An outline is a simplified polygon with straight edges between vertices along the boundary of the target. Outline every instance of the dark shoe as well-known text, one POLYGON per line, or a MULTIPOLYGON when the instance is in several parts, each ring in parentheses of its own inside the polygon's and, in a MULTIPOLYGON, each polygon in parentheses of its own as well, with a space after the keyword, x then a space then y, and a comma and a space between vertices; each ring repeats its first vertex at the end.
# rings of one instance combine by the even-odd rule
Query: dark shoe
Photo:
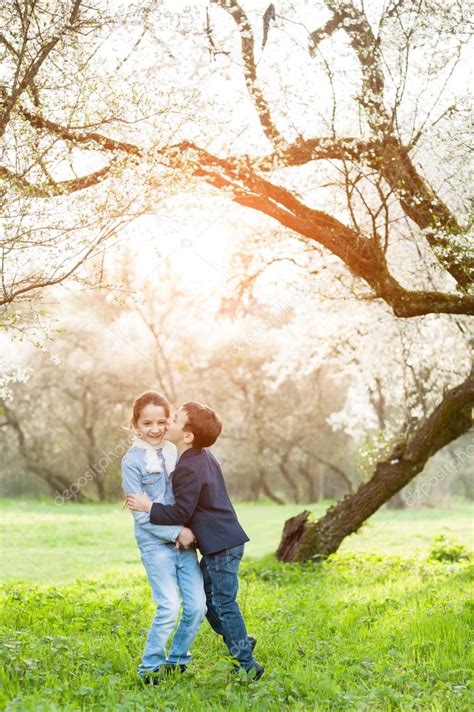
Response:
POLYGON ((240 671, 244 669, 247 674, 248 678, 255 681, 260 679, 263 676, 265 669, 264 667, 255 662, 253 666, 248 669, 243 668, 238 666, 234 666, 231 670, 232 673, 236 675, 240 675, 240 671))
POLYGON ((178 671, 182 674, 186 672, 187 668, 187 664, 166 664, 163 669, 164 674, 168 674, 166 675, 172 674, 177 671, 178 671))
POLYGON ((160 667, 157 667, 152 673, 148 673, 140 677, 145 685, 151 685, 155 686, 160 684, 162 677, 160 674, 160 667))
POLYGON ((265 669, 265 668, 257 663, 255 663, 253 667, 246 671, 249 677, 254 680, 258 680, 263 676, 265 669))
POLYGON ((248 635, 247 638, 253 653, 253 649, 254 650, 257 643, 257 639, 255 637, 248 635))

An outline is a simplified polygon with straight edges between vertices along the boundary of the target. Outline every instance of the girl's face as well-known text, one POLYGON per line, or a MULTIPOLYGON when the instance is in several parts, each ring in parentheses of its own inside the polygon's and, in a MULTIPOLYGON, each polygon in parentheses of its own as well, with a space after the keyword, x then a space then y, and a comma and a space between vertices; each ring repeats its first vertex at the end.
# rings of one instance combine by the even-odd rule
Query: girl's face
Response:
POLYGON ((168 420, 164 408, 160 406, 152 404, 147 404, 141 411, 135 427, 140 437, 148 443, 154 446, 159 446, 162 442, 166 431, 168 420))

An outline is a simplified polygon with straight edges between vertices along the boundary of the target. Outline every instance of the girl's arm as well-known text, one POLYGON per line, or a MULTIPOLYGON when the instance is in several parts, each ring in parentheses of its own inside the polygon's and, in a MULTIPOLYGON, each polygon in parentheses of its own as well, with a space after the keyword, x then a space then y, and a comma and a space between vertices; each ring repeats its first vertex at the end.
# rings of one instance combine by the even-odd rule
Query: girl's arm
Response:
MULTIPOLYGON (((164 542, 175 542, 182 528, 182 525, 168 525, 158 526, 151 524, 149 514, 144 512, 133 511, 133 516, 135 520, 141 528, 152 533, 156 538, 164 542)), ((139 467, 126 457, 122 461, 121 465, 122 479, 122 488, 125 494, 136 494, 143 493, 139 467)))

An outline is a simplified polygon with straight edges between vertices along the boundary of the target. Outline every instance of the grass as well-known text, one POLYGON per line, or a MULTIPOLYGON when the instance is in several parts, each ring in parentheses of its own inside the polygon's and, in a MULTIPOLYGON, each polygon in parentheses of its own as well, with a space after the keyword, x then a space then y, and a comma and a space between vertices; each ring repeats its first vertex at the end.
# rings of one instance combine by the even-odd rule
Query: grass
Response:
POLYGON ((453 562, 428 561, 427 552, 434 536, 445 532, 468 545, 472 531, 471 508, 459 503, 450 510, 421 510, 417 512, 379 512, 362 534, 347 541, 341 551, 323 564, 283 565, 264 553, 276 548, 283 520, 303 508, 247 504, 238 506, 239 516, 252 537, 241 571, 240 601, 251 633, 258 637, 258 658, 266 667, 265 676, 257 683, 231 678, 224 646, 205 622, 193 647, 193 662, 185 676, 165 681, 159 688, 143 687, 135 674, 154 607, 138 559, 127 515, 113 505, 49 507, 40 503, 1 502, 8 583, 3 586, 1 616, 0 707, 10 712, 88 710, 190 710, 239 710, 392 711, 466 712, 473 707, 470 697, 469 625, 472 621, 472 565, 468 558, 453 562))
MULTIPOLYGON (((100 575, 106 570, 114 570, 123 575, 141 572, 140 558, 135 543, 130 513, 121 509, 121 504, 89 505, 68 504, 59 506, 49 501, 42 502, 10 500, 4 499, 0 503, 3 578, 11 580, 26 579, 33 581, 69 581, 81 576, 100 575)), ((358 534, 348 538, 342 543, 341 552, 361 551, 414 557, 425 556, 434 536, 438 534, 451 535, 472 550, 473 542, 473 509, 469 504, 458 502, 449 509, 428 509, 399 511, 381 510, 371 517, 358 534)), ((322 504, 277 506, 263 503, 237 503, 236 508, 240 519, 251 540, 246 546, 246 558, 258 558, 274 552, 278 545, 284 521, 308 507, 318 517, 329 507, 327 502, 322 504)))

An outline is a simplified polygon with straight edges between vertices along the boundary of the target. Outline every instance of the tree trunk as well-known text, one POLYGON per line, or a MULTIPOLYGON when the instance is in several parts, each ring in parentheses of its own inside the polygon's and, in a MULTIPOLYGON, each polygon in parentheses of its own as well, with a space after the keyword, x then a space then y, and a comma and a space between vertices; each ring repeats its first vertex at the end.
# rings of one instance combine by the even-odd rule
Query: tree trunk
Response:
POLYGON ((306 522, 303 526, 297 527, 290 546, 286 545, 285 538, 292 527, 296 526, 295 518, 286 522, 281 543, 276 556, 283 561, 303 561, 326 556, 336 551, 345 537, 357 531, 367 519, 414 478, 422 470, 430 457, 468 431, 472 424, 472 407, 474 403, 474 374, 472 370, 470 376, 461 384, 446 392, 441 402, 400 449, 400 441, 387 459, 378 463, 373 476, 368 482, 362 484, 354 494, 346 496, 335 505, 328 509, 324 516, 316 522, 306 522))
POLYGON ((306 465, 299 468, 299 474, 303 477, 307 484, 307 488, 306 501, 312 503, 316 501, 317 497, 315 483, 315 481, 308 466, 306 465))
POLYGON ((107 499, 107 495, 106 491, 105 484, 102 478, 102 474, 98 474, 94 479, 96 487, 97 495, 100 502, 105 502, 107 499))
POLYGON ((299 542, 310 514, 310 512, 306 510, 298 515, 287 520, 285 523, 281 541, 276 553, 277 558, 283 561, 290 561, 295 560, 293 557, 298 548, 299 542))
POLYGON ((284 454, 280 461, 280 471, 283 477, 289 486, 289 487, 292 492, 292 498, 295 503, 300 503, 299 489, 297 483, 290 472, 290 468, 288 466, 288 461, 291 450, 287 450, 284 454))
POLYGON ((273 492, 266 479, 265 472, 263 468, 259 467, 258 471, 258 475, 259 491, 261 492, 275 503, 280 505, 284 505, 285 503, 277 494, 273 492))

